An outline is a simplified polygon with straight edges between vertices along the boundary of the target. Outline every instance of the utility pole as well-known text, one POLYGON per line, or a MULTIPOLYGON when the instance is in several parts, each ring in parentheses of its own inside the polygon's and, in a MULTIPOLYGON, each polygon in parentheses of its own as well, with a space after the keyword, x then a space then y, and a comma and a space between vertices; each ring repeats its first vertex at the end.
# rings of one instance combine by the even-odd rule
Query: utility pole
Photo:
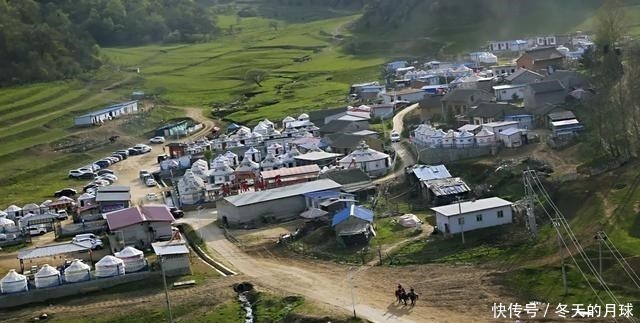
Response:
POLYGON ((465 219, 462 217, 461 202, 461 198, 458 196, 457 198, 459 210, 459 223, 461 227, 461 230, 462 244, 465 244, 464 232, 464 228, 463 227, 465 219))
POLYGON ((525 170, 523 173, 523 182, 525 190, 525 198, 526 220, 527 228, 534 240, 537 238, 537 225, 534 210, 535 192, 531 183, 532 170, 525 170))
POLYGON ((164 258, 161 254, 160 259, 161 269, 163 280, 167 308, 168 314, 169 323, 173 323, 172 314, 169 298, 167 286, 165 271, 163 259, 164 258))
POLYGON ((606 239, 606 234, 602 231, 598 231, 596 234, 595 239, 598 240, 598 253, 599 271, 599 275, 602 280, 603 280, 602 273, 602 266, 603 268, 602 259, 602 245, 606 239))
POLYGON ((348 278, 350 286, 352 302, 353 313, 353 317, 354 319, 357 318, 355 306, 355 298, 353 288, 354 290, 353 281, 353 274, 354 274, 351 270, 354 270, 354 268, 352 267, 348 273, 348 278))
MULTIPOLYGON (((559 251, 561 259, 561 268, 563 284, 563 296, 566 296, 568 292, 567 279, 566 275, 565 262, 564 256, 562 239, 559 233, 558 234, 558 241, 559 251)), ((558 222, 554 222, 555 227, 560 225, 558 222)))

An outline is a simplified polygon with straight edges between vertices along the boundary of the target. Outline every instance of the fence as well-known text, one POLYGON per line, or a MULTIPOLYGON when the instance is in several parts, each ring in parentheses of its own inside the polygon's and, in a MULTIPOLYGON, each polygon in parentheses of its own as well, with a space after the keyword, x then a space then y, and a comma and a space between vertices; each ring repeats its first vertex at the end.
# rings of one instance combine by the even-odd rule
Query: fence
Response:
POLYGON ((100 234, 106 232, 107 228, 106 220, 101 220, 97 221, 93 221, 82 223, 74 224, 70 224, 62 226, 56 226, 56 236, 60 237, 71 236, 84 233, 89 233, 100 234))

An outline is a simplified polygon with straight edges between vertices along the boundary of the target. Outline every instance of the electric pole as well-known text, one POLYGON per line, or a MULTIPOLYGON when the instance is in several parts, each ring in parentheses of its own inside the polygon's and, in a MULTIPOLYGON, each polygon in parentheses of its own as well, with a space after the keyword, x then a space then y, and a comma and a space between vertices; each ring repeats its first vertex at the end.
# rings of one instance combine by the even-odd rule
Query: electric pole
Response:
MULTIPOLYGON (((561 268, 563 284, 563 296, 566 296, 568 292, 567 279, 566 275, 565 262, 563 248, 562 238, 559 233, 558 235, 558 239, 559 251, 561 259, 561 268)), ((558 222, 554 222, 555 227, 560 225, 558 222)))
POLYGON ((160 257, 160 261, 164 288, 166 300, 166 302, 168 314, 169 323, 173 323, 172 314, 169 298, 167 286, 165 271, 163 260, 163 256, 161 254, 160 257))

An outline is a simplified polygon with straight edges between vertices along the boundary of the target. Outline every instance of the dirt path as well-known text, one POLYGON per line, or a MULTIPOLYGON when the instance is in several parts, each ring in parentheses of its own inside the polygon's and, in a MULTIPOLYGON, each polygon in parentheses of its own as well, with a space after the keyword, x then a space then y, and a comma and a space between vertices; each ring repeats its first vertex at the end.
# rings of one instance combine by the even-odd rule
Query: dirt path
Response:
POLYGON ((348 312, 353 311, 351 292, 355 301, 355 310, 359 316, 377 322, 467 322, 473 319, 478 322, 478 317, 485 317, 487 322, 491 318, 490 303, 487 299, 496 299, 490 294, 483 278, 488 273, 472 268, 456 268, 456 276, 449 276, 453 268, 438 266, 404 267, 400 268, 370 267, 365 271, 360 271, 356 268, 309 260, 281 259, 266 253, 263 258, 250 256, 228 241, 213 219, 215 212, 188 213, 182 221, 189 223, 206 242, 209 249, 214 250, 235 269, 262 285, 289 293, 300 294, 315 302, 336 307, 348 312), (394 303, 393 289, 399 281, 424 290, 425 298, 414 308, 399 306, 394 303), (439 277, 441 286, 432 286, 432 282, 422 275, 430 275, 439 277), (450 291, 445 302, 441 301, 445 291, 450 291), (460 297, 463 293, 468 293, 468 298, 460 297))
MULTIPOLYGON (((419 240, 424 239, 432 234, 434 230, 433 226, 426 224, 421 224, 422 232, 415 236, 407 238, 392 244, 383 246, 381 253, 384 255, 388 255, 401 248, 407 244, 411 242, 419 240)), ((375 266, 379 264, 379 259, 374 259, 367 263, 367 266, 375 266)))
MULTIPOLYGON (((405 143, 404 145, 402 141, 398 143, 394 143, 392 144, 401 163, 400 167, 396 166, 397 170, 385 176, 380 178, 373 181, 375 184, 379 184, 393 180, 399 177, 404 175, 405 167, 417 163, 413 155, 405 143)), ((404 126, 404 116, 408 113, 419 107, 419 104, 413 104, 404 109, 398 113, 393 117, 393 130, 399 133, 403 132, 404 126)))

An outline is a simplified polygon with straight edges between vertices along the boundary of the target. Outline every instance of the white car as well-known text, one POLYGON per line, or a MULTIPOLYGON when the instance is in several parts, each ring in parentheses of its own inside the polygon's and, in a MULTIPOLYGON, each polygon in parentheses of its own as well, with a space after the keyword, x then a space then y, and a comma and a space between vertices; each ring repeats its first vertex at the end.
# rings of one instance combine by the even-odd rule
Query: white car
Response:
POLYGON ((152 138, 148 141, 151 143, 158 144, 163 143, 165 142, 165 138, 162 136, 157 136, 152 138))
POLYGON ((101 239, 97 236, 93 234, 80 234, 75 236, 72 240, 74 242, 82 242, 87 241, 91 242, 91 249, 95 250, 96 249, 102 249, 103 247, 103 243, 101 239))
POLYGON ((136 150, 141 153, 147 153, 151 151, 151 147, 143 144, 138 144, 134 146, 133 149, 136 150))
POLYGON ((399 142, 401 139, 400 134, 398 132, 394 131, 392 131, 390 135, 391 142, 399 142))
POLYGON ((157 183, 153 178, 149 178, 145 181, 145 185, 151 187, 156 186, 157 184, 157 183))
POLYGON ((107 173, 100 175, 100 177, 109 181, 113 183, 114 182, 118 180, 118 177, 115 175, 107 173))
POLYGON ((159 200, 159 198, 158 194, 154 193, 149 193, 146 195, 146 199, 152 201, 159 200))

